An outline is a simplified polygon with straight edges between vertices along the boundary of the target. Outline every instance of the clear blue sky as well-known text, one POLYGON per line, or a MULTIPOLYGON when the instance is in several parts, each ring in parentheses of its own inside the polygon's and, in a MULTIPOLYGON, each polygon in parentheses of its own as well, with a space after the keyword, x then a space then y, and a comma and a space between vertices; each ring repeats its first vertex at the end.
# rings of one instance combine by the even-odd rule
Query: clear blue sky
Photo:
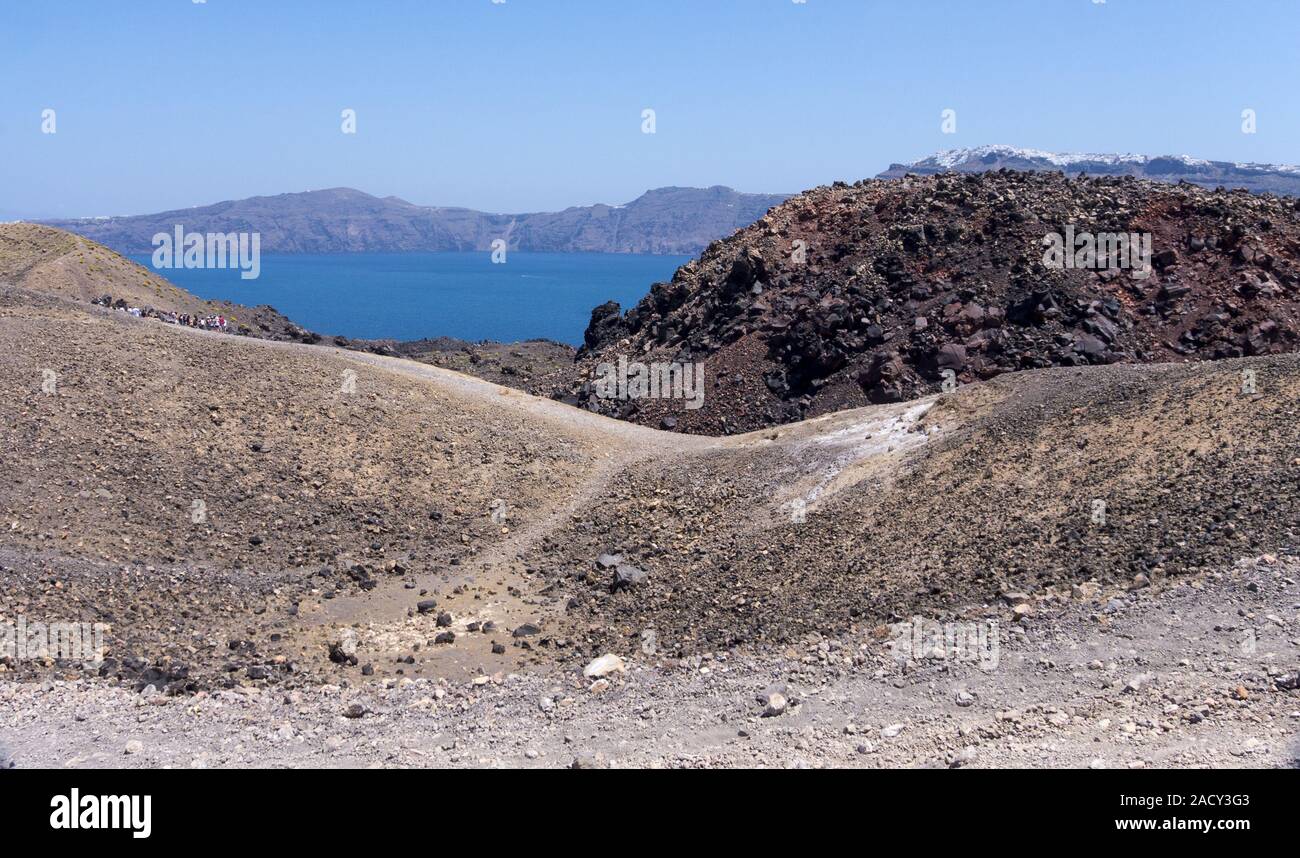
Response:
POLYGON ((1192 154, 1219 160, 1300 162, 1300 2, 1288 0, 806 0, 421 0, 41 0, 4 3, 0 61, 0 217, 144 213, 254 195, 346 185, 421 203, 517 212, 632 199, 650 186, 726 184, 747 191, 795 191, 839 179, 854 180, 943 148, 999 143, 1055 150, 1192 154), (958 134, 940 133, 940 111, 957 110, 958 134), (357 110, 357 135, 340 133, 342 109, 357 110), (57 134, 41 134, 41 111, 56 110, 57 134), (1258 133, 1241 133, 1241 111, 1257 111, 1258 133), (641 111, 657 112, 657 134, 641 134, 641 111))

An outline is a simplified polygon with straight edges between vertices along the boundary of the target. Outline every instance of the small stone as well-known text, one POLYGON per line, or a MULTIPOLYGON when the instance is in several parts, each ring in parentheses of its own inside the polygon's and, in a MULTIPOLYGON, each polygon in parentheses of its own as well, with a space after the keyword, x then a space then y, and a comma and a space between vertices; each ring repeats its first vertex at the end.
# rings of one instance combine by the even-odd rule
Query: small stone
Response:
POLYGON ((764 709, 761 717, 774 717, 782 715, 786 710, 788 705, 787 701, 783 694, 777 692, 773 692, 763 697, 764 709))
POLYGON ((642 584, 648 577, 648 573, 638 567, 625 564, 621 564, 616 567, 613 584, 613 589, 617 590, 630 588, 642 584))
POLYGON ((357 664, 358 637, 352 629, 344 629, 340 633, 338 638, 329 645, 329 660, 339 663, 357 664))
POLYGON ((605 654, 589 663, 584 669, 583 675, 588 678, 601 678, 613 673, 622 673, 626 672, 625 660, 614 654, 605 654))
POLYGON ((1074 598, 1083 601, 1091 600, 1099 594, 1100 590, 1100 585, 1095 582, 1084 582, 1071 586, 1071 593, 1074 598))

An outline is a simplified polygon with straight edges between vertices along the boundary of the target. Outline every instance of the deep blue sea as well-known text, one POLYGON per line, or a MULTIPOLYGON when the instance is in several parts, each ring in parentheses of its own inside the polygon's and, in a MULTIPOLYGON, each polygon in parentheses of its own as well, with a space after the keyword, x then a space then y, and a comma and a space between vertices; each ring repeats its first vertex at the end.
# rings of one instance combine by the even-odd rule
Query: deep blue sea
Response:
MULTIPOLYGON (((444 335, 470 340, 489 339, 508 342, 540 337, 579 345, 593 307, 612 299, 626 310, 647 294, 653 281, 666 281, 690 257, 622 254, 510 253, 505 264, 493 264, 489 252, 450 253, 262 254, 259 278, 243 281, 237 269, 160 269, 157 273, 202 298, 228 300, 247 305, 269 304, 304 327, 323 334, 407 340, 444 335)), ((132 255, 132 259, 152 269, 150 255, 132 255)))

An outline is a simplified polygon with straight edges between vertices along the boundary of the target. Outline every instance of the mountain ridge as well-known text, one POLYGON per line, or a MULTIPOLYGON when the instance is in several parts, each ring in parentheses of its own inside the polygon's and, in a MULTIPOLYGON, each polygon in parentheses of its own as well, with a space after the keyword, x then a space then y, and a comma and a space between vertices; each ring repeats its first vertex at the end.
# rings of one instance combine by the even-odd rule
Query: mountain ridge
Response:
POLYGON ((496 239, 505 239, 509 250, 541 252, 578 252, 692 254, 754 221, 791 195, 742 193, 717 184, 708 188, 664 187, 649 190, 627 204, 572 206, 557 212, 491 213, 464 207, 422 206, 395 196, 377 197, 353 188, 340 187, 220 201, 209 205, 140 215, 37 221, 78 234, 125 254, 151 252, 153 234, 172 231, 178 224, 193 232, 260 232, 262 251, 289 253, 488 251, 496 239))

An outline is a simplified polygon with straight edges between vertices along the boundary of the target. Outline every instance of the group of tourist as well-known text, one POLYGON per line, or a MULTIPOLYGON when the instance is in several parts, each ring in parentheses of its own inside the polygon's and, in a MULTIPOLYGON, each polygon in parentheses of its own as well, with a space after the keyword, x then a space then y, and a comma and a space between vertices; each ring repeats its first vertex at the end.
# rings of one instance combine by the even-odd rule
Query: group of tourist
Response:
POLYGON ((227 332, 229 321, 225 316, 217 314, 202 316, 186 313, 178 313, 170 311, 160 311, 150 307, 142 308, 128 305, 123 299, 114 300, 111 296, 106 295, 99 298, 92 299, 91 303, 121 311, 137 318, 154 318, 165 323, 221 332, 227 332))

